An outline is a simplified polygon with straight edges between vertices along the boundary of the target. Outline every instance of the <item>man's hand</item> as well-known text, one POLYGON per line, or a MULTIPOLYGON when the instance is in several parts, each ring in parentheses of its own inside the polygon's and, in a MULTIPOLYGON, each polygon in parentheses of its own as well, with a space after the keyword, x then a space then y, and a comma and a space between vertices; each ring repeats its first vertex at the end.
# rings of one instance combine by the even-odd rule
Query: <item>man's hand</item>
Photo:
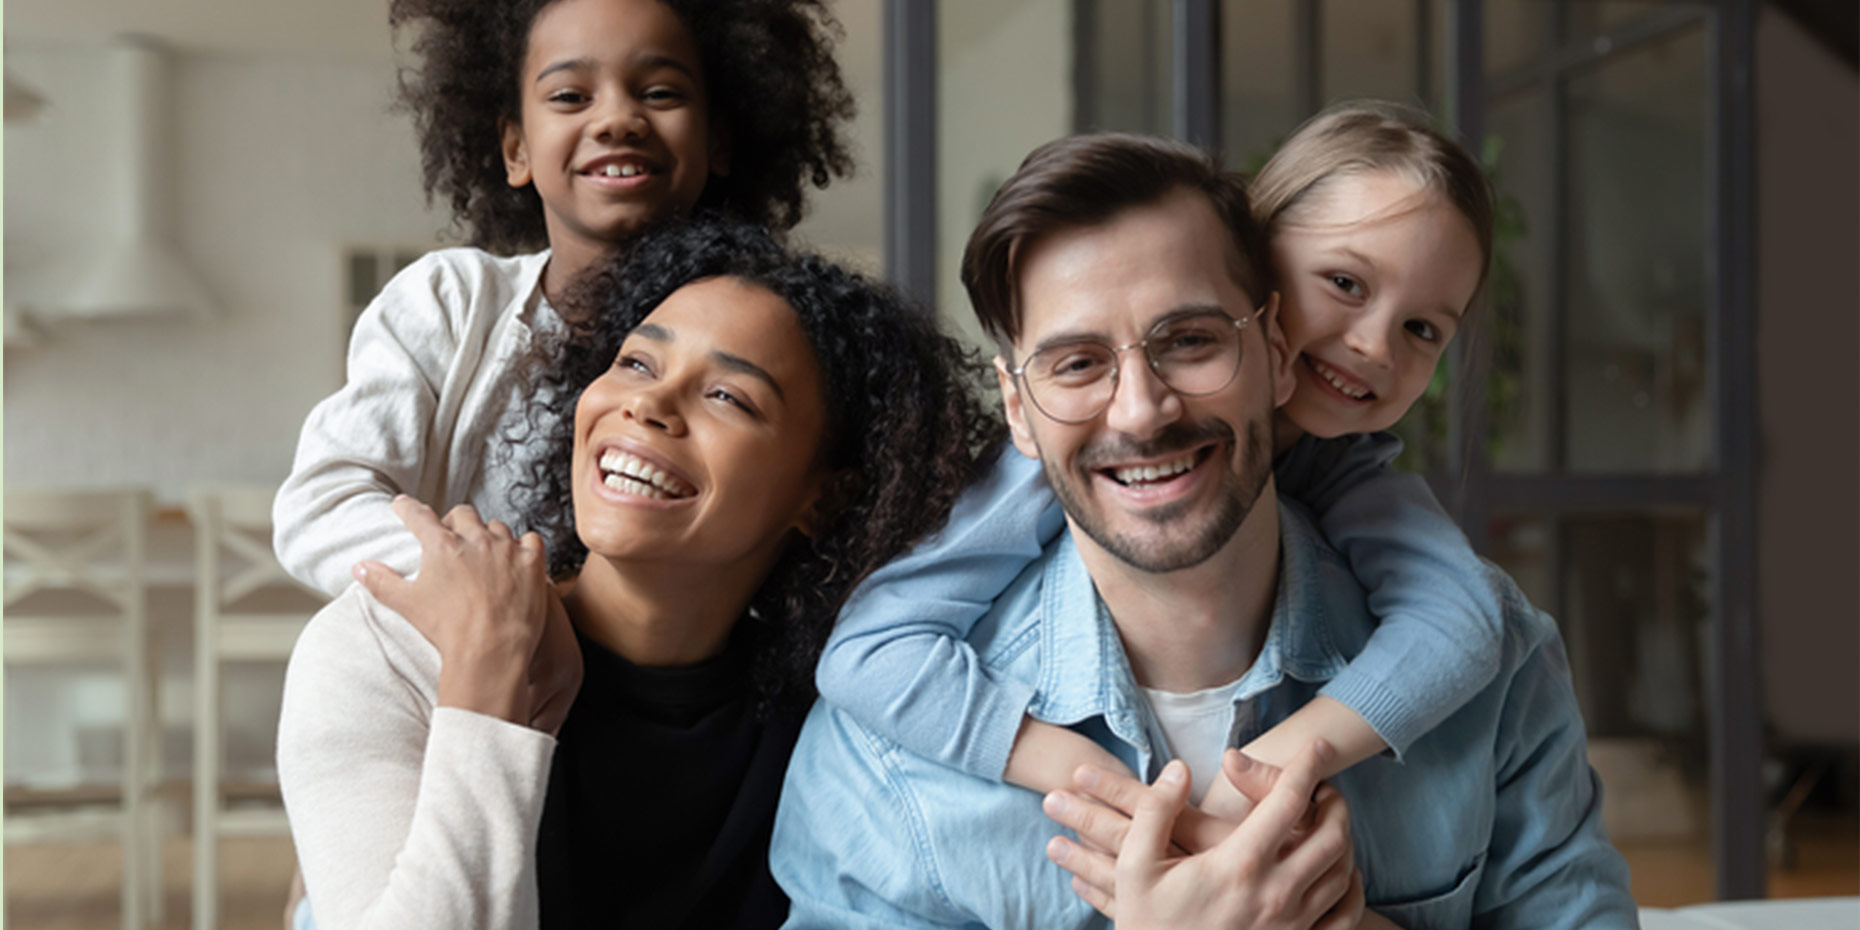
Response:
POLYGON ((1280 776, 1262 763, 1228 774, 1254 789, 1274 774, 1255 811, 1211 845, 1190 850, 1179 844, 1186 834, 1192 846, 1224 822, 1203 816, 1200 828, 1183 831, 1178 822, 1186 813, 1187 771, 1180 762, 1171 762, 1153 787, 1107 773, 1096 773, 1093 799, 1059 792, 1049 797, 1048 814, 1079 833, 1080 843, 1057 836, 1048 846, 1049 857, 1073 873, 1074 892, 1124 927, 1319 927, 1330 930, 1356 926, 1363 913, 1363 890, 1353 865, 1346 803, 1333 788, 1316 786, 1326 746, 1319 743, 1280 776))
POLYGON ((405 617, 439 650, 442 659, 438 704, 471 710, 554 733, 559 727, 580 684, 581 664, 578 647, 561 601, 547 579, 543 540, 534 532, 517 539, 501 521, 482 522, 471 506, 454 507, 442 522, 428 506, 404 495, 395 498, 393 510, 422 543, 421 568, 416 578, 408 582, 379 561, 356 565, 355 576, 378 601, 405 617))

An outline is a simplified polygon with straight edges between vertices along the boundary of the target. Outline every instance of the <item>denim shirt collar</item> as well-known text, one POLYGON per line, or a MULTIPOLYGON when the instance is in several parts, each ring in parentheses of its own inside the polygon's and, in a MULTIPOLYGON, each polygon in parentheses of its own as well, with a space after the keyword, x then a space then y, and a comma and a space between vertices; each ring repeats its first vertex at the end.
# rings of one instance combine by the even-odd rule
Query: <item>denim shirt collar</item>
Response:
MULTIPOLYGON (((1041 720, 1070 726, 1100 715, 1118 737, 1137 748, 1146 758, 1152 753, 1148 734, 1154 731, 1152 716, 1135 680, 1110 611, 1098 594, 1069 531, 1056 539, 1043 571, 1037 622, 1040 642, 1037 693, 1029 712, 1041 720)), ((1280 499, 1281 551, 1277 595, 1263 649, 1235 686, 1234 701, 1247 701, 1279 685, 1288 676, 1305 682, 1326 683, 1348 664, 1323 620, 1336 605, 1328 605, 1318 572, 1321 559, 1336 558, 1300 507, 1280 499)))

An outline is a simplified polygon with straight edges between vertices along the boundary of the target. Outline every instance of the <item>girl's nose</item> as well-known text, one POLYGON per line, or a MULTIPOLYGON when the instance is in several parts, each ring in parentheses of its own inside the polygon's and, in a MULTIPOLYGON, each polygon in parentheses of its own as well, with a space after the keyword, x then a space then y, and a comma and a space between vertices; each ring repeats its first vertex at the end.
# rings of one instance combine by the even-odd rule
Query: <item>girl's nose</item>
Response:
POLYGON ((1366 314, 1352 325, 1344 334, 1343 339, 1345 346, 1362 359, 1377 366, 1388 367, 1391 363, 1391 352, 1390 325, 1384 314, 1366 314))

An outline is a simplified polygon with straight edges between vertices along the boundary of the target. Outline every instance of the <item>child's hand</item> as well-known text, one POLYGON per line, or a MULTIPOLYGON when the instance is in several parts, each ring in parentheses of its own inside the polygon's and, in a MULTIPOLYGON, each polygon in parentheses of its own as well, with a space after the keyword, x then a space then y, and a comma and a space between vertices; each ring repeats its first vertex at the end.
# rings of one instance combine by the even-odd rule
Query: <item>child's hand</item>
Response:
MULTIPOLYGON (((1316 785, 1322 750, 1315 747, 1277 779, 1252 815, 1207 849, 1187 853, 1169 838, 1184 836, 1178 820, 1194 811, 1184 804, 1188 792, 1186 767, 1172 762, 1154 787, 1137 786, 1134 810, 1064 803, 1056 813, 1049 799, 1048 814, 1079 832, 1082 845, 1060 837, 1048 844, 1049 857, 1074 874, 1074 891, 1121 926, 1351 927, 1363 916, 1363 893, 1354 869, 1346 803, 1332 787, 1316 785), (1089 847, 1116 849, 1114 857, 1089 847)), ((1114 779, 1109 792, 1123 803, 1131 803, 1129 779, 1114 779)))
POLYGON ((379 561, 357 565, 354 575, 380 602, 404 616, 440 651, 442 663, 437 703, 483 713, 552 732, 559 727, 580 681, 579 653, 561 603, 547 577, 542 540, 533 532, 517 540, 502 522, 484 523, 470 506, 455 507, 442 522, 428 506, 402 494, 393 501, 394 512, 422 543, 421 571, 413 581, 403 579, 379 561))

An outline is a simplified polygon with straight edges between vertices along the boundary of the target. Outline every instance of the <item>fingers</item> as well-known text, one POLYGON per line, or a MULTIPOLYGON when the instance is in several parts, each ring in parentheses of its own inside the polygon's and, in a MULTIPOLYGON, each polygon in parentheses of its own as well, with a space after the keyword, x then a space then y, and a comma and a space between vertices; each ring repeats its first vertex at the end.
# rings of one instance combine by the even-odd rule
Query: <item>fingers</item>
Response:
POLYGON ((442 523, 433 510, 422 502, 408 495, 400 494, 393 499, 391 508, 394 513, 421 543, 423 550, 437 551, 451 533, 448 527, 442 523))
POLYGON ((1321 739, 1316 741, 1276 778, 1272 789, 1253 812, 1222 845, 1236 858, 1277 855, 1277 850, 1303 817, 1310 804, 1322 767, 1335 752, 1321 739))
POLYGON ((1092 850, 1063 836, 1054 836, 1047 844, 1046 853, 1050 861, 1072 873, 1075 879, 1098 889, 1109 897, 1109 892, 1116 887, 1116 865, 1114 857, 1101 851, 1092 850))
POLYGON ((1118 871, 1130 870, 1138 876, 1152 875, 1169 855, 1170 839, 1175 819, 1182 809, 1189 790, 1188 766, 1180 760, 1171 760, 1139 803, 1124 840, 1118 860, 1118 871))
POLYGON ((1349 890, 1355 870, 1353 862, 1342 860, 1335 863, 1307 888, 1302 898, 1301 913, 1317 915, 1326 913, 1337 907, 1345 898, 1349 890))
POLYGON ((1113 897, 1102 889, 1084 882, 1075 876, 1071 883, 1072 888, 1077 895, 1110 920, 1116 921, 1115 901, 1113 897))
POLYGON ((1281 773, 1276 766, 1257 760, 1237 749, 1230 748, 1223 754, 1222 769, 1229 783, 1253 804, 1258 804, 1269 794, 1281 773))
POLYGON ((1122 847, 1129 825, 1129 819, 1121 812, 1070 792, 1056 791, 1047 795, 1043 801, 1043 811, 1053 820, 1077 834, 1079 841, 1090 847, 1103 850, 1115 856, 1122 847))
POLYGON ((1361 873, 1352 869, 1349 876, 1349 884, 1343 897, 1336 905, 1314 924, 1312 930, 1354 930, 1361 922, 1366 910, 1366 896, 1361 873))

